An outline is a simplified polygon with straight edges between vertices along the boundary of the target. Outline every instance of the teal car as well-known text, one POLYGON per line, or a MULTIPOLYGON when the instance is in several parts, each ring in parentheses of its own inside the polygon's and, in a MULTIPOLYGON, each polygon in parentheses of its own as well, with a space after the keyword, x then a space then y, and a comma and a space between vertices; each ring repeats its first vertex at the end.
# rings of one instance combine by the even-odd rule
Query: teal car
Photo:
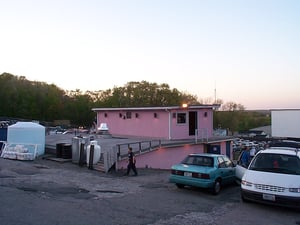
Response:
POLYGON ((182 162, 171 167, 171 173, 169 178, 169 182, 175 184, 178 188, 182 188, 185 186, 190 186, 202 188, 207 188, 211 190, 214 194, 218 194, 221 190, 221 186, 233 183, 235 183, 235 165, 226 155, 218 154, 212 154, 204 153, 202 154, 189 154, 182 162))

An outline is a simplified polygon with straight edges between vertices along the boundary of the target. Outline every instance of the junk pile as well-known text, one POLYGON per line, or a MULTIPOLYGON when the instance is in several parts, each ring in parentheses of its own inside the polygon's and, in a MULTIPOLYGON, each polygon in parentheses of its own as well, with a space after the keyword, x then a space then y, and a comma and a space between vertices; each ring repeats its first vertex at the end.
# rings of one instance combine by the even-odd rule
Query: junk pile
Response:
POLYGON ((2 151, 1 156, 3 158, 11 159, 24 160, 33 160, 36 158, 37 150, 37 145, 31 144, 7 144, 2 151))
POLYGON ((39 156, 43 155, 45 152, 45 127, 35 122, 18 122, 14 124, 7 127, 7 141, 2 141, 2 145, 0 149, 1 151, 1 157, 4 158, 22 160, 33 160, 39 156))

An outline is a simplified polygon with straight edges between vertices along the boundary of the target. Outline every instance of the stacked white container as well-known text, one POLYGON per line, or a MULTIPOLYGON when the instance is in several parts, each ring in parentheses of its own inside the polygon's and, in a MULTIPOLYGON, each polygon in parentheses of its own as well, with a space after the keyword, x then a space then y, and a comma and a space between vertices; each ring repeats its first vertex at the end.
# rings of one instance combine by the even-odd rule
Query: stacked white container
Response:
POLYGON ((98 146, 98 142, 95 140, 94 140, 89 143, 91 144, 87 146, 87 159, 86 157, 87 166, 89 166, 89 162, 90 158, 91 147, 92 145, 94 146, 93 163, 94 164, 98 163, 100 159, 101 155, 101 148, 99 144, 98 146))

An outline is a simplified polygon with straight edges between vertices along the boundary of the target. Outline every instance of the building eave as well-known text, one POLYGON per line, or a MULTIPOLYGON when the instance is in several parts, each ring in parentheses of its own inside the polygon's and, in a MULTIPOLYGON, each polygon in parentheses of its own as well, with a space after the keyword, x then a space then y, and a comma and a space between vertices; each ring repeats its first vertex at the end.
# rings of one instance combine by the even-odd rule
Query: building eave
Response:
POLYGON ((167 111, 171 110, 190 109, 216 109, 220 107, 220 104, 214 104, 210 105, 191 105, 185 108, 181 106, 177 106, 159 107, 133 107, 115 108, 92 108, 92 111, 98 112, 99 111, 148 111, 158 110, 167 111))

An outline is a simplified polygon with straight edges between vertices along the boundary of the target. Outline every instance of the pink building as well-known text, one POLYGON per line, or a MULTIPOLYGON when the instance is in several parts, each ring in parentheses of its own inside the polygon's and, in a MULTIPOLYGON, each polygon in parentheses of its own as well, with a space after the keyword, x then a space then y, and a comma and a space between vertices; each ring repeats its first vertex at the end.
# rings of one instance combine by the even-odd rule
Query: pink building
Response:
POLYGON ((126 159, 128 146, 131 146, 136 154, 137 159, 137 167, 142 168, 150 168, 169 169, 172 164, 176 163, 189 153, 201 153, 205 152, 210 153, 225 154, 232 158, 231 144, 232 138, 228 137, 213 137, 213 110, 221 105, 192 105, 185 107, 176 106, 166 107, 145 107, 123 108, 92 108, 97 114, 97 127, 99 128, 101 124, 106 124, 111 135, 116 137, 121 136, 132 137, 132 140, 137 137, 141 140, 160 140, 167 144, 151 147, 152 151, 142 149, 141 141, 126 142, 116 144, 116 148, 112 148, 103 154, 108 154, 103 158, 113 158, 111 154, 119 156, 117 160, 111 160, 111 163, 105 163, 106 171, 116 162, 116 169, 126 168, 127 161, 126 159))
POLYGON ((92 110, 97 113, 97 127, 100 127, 100 123, 106 123, 109 129, 110 134, 115 135, 155 138, 170 140, 192 139, 199 138, 210 138, 213 134, 213 110, 219 107, 221 105, 193 105, 185 107, 176 106, 168 107, 146 107, 124 108, 93 108, 92 110))

